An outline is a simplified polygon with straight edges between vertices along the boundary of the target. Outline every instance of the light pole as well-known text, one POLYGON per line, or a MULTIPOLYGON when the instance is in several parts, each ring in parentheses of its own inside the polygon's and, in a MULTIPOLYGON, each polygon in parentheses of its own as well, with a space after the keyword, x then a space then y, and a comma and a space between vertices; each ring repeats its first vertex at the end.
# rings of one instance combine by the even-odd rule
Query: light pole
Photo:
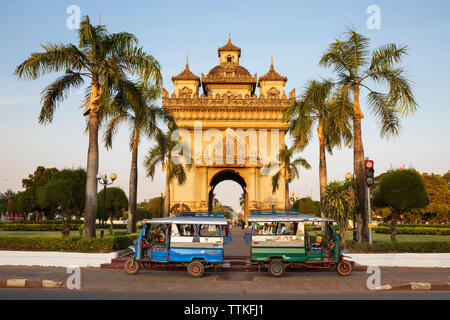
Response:
POLYGON ((106 202, 106 189, 107 185, 111 185, 117 177, 118 176, 114 173, 113 172, 110 176, 111 181, 108 180, 106 174, 102 177, 99 173, 97 176, 97 179, 100 184, 104 186, 104 196, 102 212, 102 221, 100 237, 103 238, 104 234, 104 218, 106 202))
POLYGON ((160 195, 161 199, 160 203, 161 211, 160 209, 161 215, 161 217, 164 217, 164 211, 163 213, 164 208, 163 207, 163 203, 165 196, 162 192, 160 195))

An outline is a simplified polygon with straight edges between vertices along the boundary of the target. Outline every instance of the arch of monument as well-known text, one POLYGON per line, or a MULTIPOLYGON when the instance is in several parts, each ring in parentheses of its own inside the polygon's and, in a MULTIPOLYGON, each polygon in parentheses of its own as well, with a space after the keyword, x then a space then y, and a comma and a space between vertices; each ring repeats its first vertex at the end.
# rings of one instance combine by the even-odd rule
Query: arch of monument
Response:
POLYGON ((188 148, 183 152, 190 155, 192 163, 186 170, 187 179, 185 184, 179 186, 175 178, 170 183, 170 208, 182 204, 194 211, 210 211, 216 185, 225 180, 236 181, 242 188, 245 201, 245 218, 251 209, 285 208, 285 182, 280 180, 276 193, 272 192, 272 175, 281 169, 283 181, 285 177, 282 165, 277 160, 279 150, 284 147, 285 135, 289 125, 282 120, 284 112, 295 97, 295 89, 291 91, 288 98, 283 90, 288 79, 274 71, 273 58, 268 72, 258 79, 257 74, 251 75, 247 69, 238 64, 242 49, 234 45, 229 38, 227 44, 218 49, 220 64, 210 70, 206 76, 202 73, 201 78, 191 73, 187 59, 185 68, 181 73, 173 77, 174 91, 171 95, 163 88, 162 106, 170 111, 176 122, 180 138, 188 148), (259 90, 259 97, 256 93, 256 86, 259 90))

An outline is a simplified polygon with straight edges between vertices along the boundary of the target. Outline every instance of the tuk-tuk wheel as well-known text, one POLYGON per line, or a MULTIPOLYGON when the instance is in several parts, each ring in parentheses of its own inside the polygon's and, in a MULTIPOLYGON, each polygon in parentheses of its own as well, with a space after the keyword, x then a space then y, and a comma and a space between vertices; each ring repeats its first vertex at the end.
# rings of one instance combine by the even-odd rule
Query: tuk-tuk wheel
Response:
POLYGON ((283 276, 285 271, 285 267, 283 263, 280 261, 272 261, 269 265, 268 270, 271 276, 275 277, 279 277, 283 276))
POLYGON ((347 261, 343 261, 345 260, 341 261, 337 264, 337 272, 342 276, 347 276, 351 273, 352 269, 352 268, 351 264, 347 261))
POLYGON ((135 260, 133 262, 133 258, 131 258, 126 261, 124 266, 125 270, 129 275, 133 275, 137 274, 140 270, 141 265, 140 262, 141 261, 135 260))
POLYGON ((203 276, 204 272, 204 268, 203 264, 199 261, 193 261, 188 265, 187 270, 189 276, 195 278, 199 278, 203 276))

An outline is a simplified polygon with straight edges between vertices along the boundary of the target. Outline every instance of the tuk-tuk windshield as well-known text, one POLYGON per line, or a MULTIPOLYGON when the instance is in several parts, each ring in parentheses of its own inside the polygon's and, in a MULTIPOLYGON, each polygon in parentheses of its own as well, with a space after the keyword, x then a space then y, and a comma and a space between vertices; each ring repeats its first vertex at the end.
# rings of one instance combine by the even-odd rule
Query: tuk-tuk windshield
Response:
POLYGON ((285 222, 256 222, 253 234, 255 235, 262 236, 285 235, 303 235, 303 223, 289 221, 285 222), (301 225, 300 227, 299 229, 299 225, 301 225))
POLYGON ((176 224, 177 228, 172 235, 177 236, 189 236, 212 237, 221 237, 225 235, 222 229, 224 226, 220 225, 208 224, 176 224))

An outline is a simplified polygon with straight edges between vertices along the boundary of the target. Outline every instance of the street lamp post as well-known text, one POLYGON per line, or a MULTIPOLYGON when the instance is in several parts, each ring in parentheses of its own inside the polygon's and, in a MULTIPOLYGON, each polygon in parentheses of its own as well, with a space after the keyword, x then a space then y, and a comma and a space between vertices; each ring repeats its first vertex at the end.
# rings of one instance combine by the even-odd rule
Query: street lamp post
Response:
POLYGON ((160 204, 161 211, 160 209, 161 217, 164 217, 164 213, 163 210, 164 210, 163 206, 163 202, 165 197, 163 193, 161 193, 160 195, 161 199, 160 204))
POLYGON ((111 181, 108 181, 106 174, 102 177, 99 173, 97 176, 97 180, 98 180, 100 184, 104 186, 104 195, 102 213, 102 221, 100 237, 103 238, 104 234, 104 218, 106 202, 106 189, 107 185, 111 185, 117 177, 118 176, 114 173, 113 172, 110 176, 111 181))

